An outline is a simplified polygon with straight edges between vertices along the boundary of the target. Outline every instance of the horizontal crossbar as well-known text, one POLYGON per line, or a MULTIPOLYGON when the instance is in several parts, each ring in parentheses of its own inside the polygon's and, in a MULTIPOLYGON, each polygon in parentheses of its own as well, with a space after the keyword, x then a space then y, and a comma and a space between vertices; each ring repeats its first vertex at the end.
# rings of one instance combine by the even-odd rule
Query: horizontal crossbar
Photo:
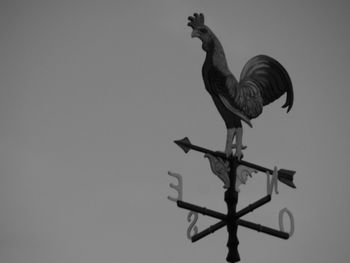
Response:
POLYGON ((197 212, 204 215, 210 216, 217 219, 226 220, 227 216, 224 214, 202 207, 189 203, 179 200, 177 202, 178 207, 186 209, 192 211, 197 212))
POLYGON ((285 232, 274 229, 258 224, 253 223, 245 220, 239 219, 238 221, 237 219, 237 224, 241 226, 255 230, 259 232, 263 232, 263 233, 267 234, 283 239, 287 239, 289 238, 289 234, 285 232))

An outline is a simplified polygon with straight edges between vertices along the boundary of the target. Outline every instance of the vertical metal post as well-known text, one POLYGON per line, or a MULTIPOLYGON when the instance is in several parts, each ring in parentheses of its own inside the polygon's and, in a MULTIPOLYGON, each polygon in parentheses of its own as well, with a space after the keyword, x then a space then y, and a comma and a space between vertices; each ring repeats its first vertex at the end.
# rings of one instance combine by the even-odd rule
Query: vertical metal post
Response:
POLYGON ((225 201, 227 205, 227 222, 228 240, 227 244, 228 250, 228 254, 226 260, 231 263, 240 261, 240 257, 238 251, 238 246, 239 242, 237 236, 237 231, 236 212, 236 208, 238 201, 238 193, 235 189, 236 175, 236 169, 238 165, 237 158, 234 157, 229 159, 230 165, 230 175, 229 173, 230 180, 230 184, 229 188, 225 191, 225 201))

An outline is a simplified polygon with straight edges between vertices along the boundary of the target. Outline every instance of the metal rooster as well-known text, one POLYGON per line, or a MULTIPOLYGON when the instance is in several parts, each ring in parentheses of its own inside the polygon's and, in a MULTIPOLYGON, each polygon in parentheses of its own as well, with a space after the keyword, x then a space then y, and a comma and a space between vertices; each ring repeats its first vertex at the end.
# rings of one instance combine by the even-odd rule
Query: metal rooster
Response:
POLYGON ((217 108, 225 123, 227 130, 227 136, 225 150, 227 158, 232 154, 232 148, 236 148, 235 154, 238 159, 242 159, 242 137, 243 133, 242 126, 242 120, 252 127, 251 120, 259 116, 262 112, 264 106, 269 104, 276 100, 286 93, 286 101, 282 107, 287 109, 287 113, 292 108, 293 102, 293 87, 288 73, 280 63, 271 57, 264 55, 258 55, 249 60, 244 67, 241 73, 239 82, 234 76, 228 68, 224 51, 221 43, 209 27, 204 24, 204 15, 195 13, 193 16, 188 17, 189 22, 188 24, 193 30, 191 34, 192 38, 199 38, 202 43, 202 48, 206 53, 205 59, 202 69, 202 75, 206 89, 211 96, 217 108), (236 136, 235 143, 233 145, 233 140, 236 136))

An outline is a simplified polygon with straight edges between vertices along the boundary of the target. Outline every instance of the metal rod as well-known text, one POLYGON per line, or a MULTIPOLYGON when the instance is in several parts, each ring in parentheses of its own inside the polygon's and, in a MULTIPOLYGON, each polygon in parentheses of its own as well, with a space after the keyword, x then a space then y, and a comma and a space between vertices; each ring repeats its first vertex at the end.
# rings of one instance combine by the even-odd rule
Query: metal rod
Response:
MULTIPOLYGON (((227 222, 224 220, 222 220, 217 223, 213 225, 212 225, 206 229, 195 235, 191 238, 192 242, 195 242, 220 229, 225 226, 226 226, 227 222)), ((271 196, 269 195, 268 195, 256 202, 241 210, 236 214, 236 218, 243 216, 248 213, 265 204, 271 200, 271 196)))
POLYGON ((253 203, 249 205, 245 208, 241 210, 236 213, 236 218, 239 218, 260 207, 267 203, 271 200, 271 195, 268 195, 264 197, 253 203))
POLYGON ((257 224, 247 221, 240 219, 238 221, 237 219, 237 224, 241 226, 255 230, 259 232, 263 232, 263 233, 267 234, 283 239, 287 239, 289 238, 289 234, 285 232, 274 229, 258 224, 257 224))
POLYGON ((194 242, 195 242, 220 229, 225 226, 226 226, 227 222, 224 220, 222 220, 215 224, 200 232, 193 236, 192 235, 191 241, 194 242))
MULTIPOLYGON (((226 260, 231 263, 240 261, 240 258, 238 250, 239 241, 237 237, 237 232, 236 213, 236 209, 238 201, 238 192, 236 191, 235 184, 231 183, 229 187, 225 192, 224 199, 226 203, 227 207, 227 224, 228 238, 227 242, 228 252, 226 260)), ((238 159, 233 157, 230 161, 230 169, 229 176, 230 182, 235 182, 237 174, 236 173, 238 164, 236 160, 238 159)))
POLYGON ((208 209, 204 207, 200 207, 196 205, 179 200, 177 202, 178 207, 186 209, 192 211, 200 213, 204 215, 210 216, 218 219, 225 220, 226 220, 227 216, 224 214, 208 209))
POLYGON ((265 173, 268 172, 271 174, 273 174, 273 170, 263 167, 259 165, 254 164, 246 161, 241 160, 237 161, 241 164, 245 165, 252 168, 265 173))

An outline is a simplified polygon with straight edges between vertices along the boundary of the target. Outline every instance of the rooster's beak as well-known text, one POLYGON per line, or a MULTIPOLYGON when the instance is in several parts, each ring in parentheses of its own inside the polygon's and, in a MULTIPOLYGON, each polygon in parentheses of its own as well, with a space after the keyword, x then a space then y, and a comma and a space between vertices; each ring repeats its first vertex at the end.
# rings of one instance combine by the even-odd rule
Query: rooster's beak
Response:
POLYGON ((193 30, 191 34, 191 36, 192 38, 199 37, 198 31, 197 30, 193 30))

